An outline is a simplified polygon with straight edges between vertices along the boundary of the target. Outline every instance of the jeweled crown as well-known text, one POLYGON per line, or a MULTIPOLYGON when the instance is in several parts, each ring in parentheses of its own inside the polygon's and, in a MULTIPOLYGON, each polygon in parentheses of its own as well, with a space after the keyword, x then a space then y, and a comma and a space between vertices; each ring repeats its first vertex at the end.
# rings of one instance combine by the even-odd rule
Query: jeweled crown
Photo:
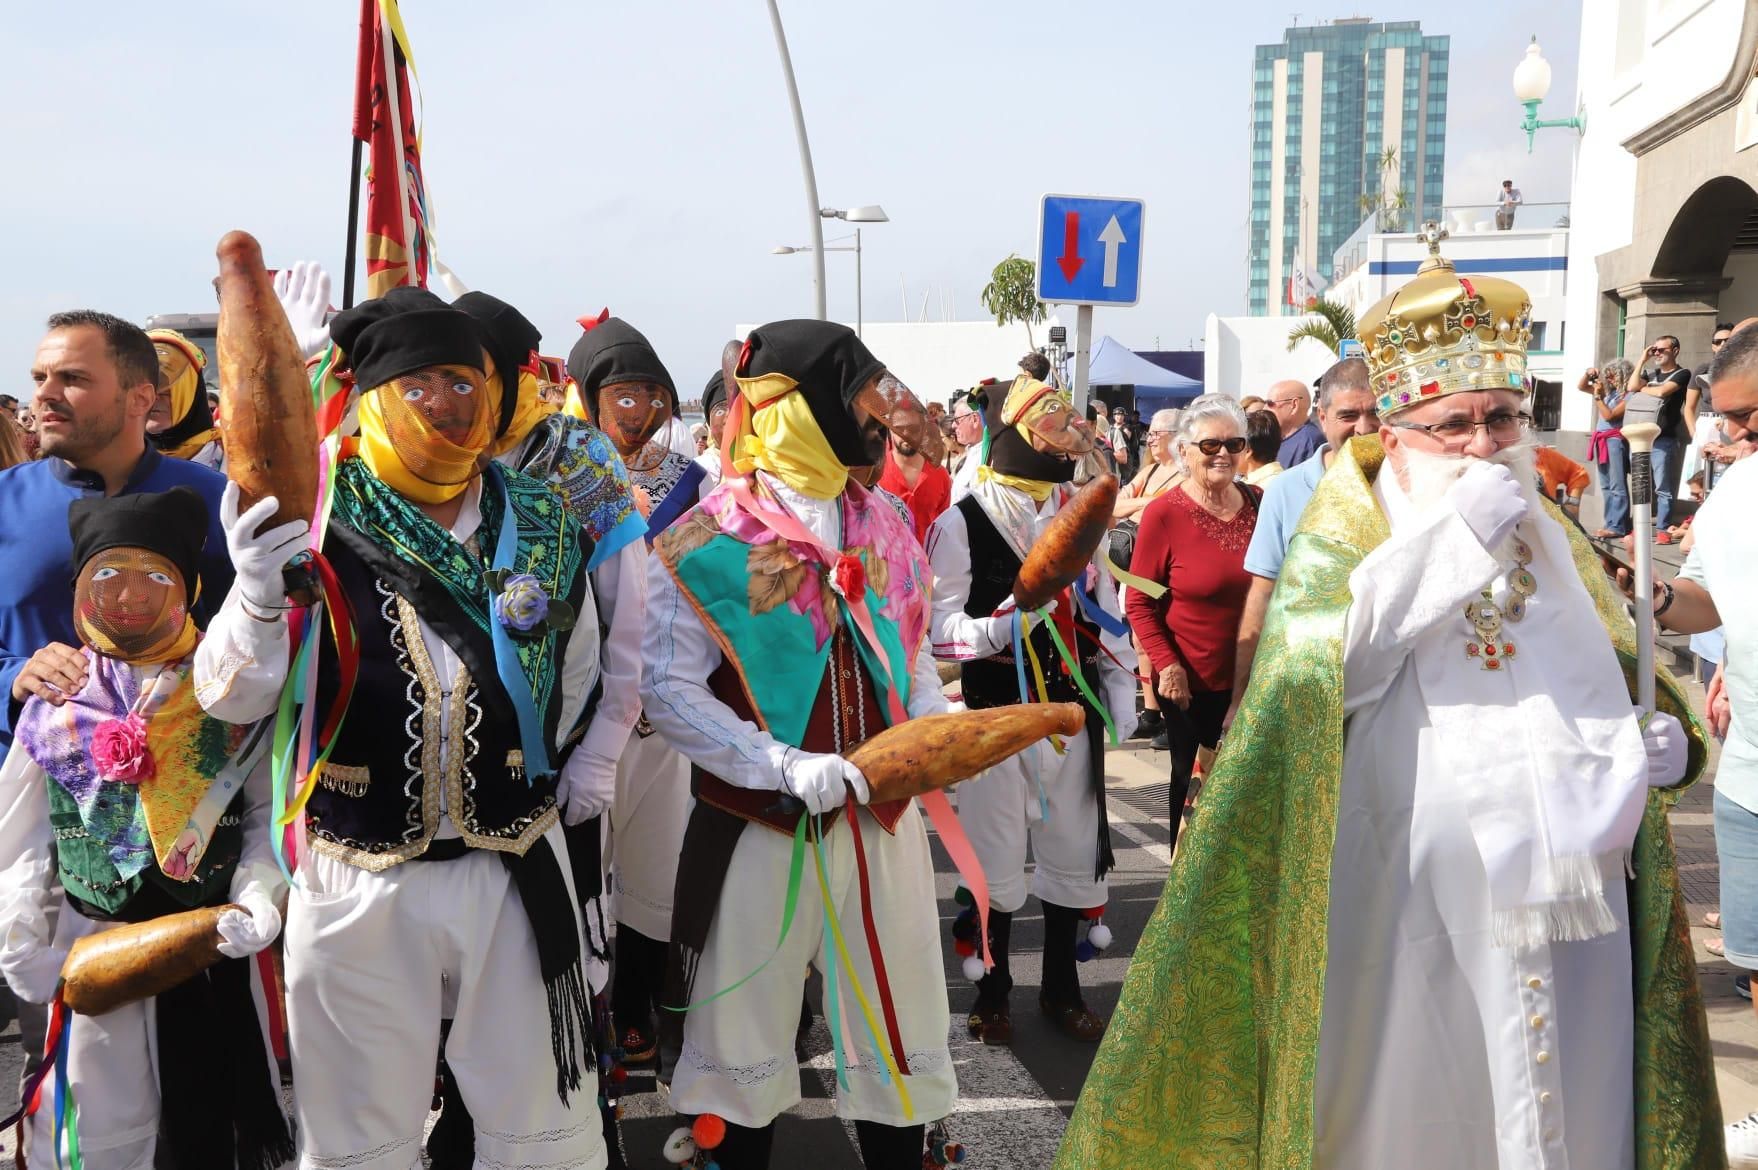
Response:
POLYGON ((1439 251, 1447 231, 1430 221, 1419 235, 1431 252, 1413 280, 1368 309, 1358 320, 1358 338, 1362 342, 1382 417, 1450 393, 1491 389, 1530 390, 1526 375, 1526 351, 1531 335, 1531 301, 1525 290, 1515 283, 1491 276, 1463 277, 1439 251))

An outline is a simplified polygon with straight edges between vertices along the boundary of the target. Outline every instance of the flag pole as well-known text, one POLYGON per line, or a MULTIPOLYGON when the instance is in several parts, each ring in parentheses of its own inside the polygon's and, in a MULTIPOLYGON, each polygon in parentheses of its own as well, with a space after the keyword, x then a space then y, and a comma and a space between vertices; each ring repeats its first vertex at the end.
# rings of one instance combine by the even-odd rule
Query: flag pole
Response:
POLYGON ((342 308, 347 309, 353 307, 357 259, 357 251, 363 141, 356 137, 352 144, 352 154, 348 218, 343 275, 342 308))
POLYGON ((1631 495, 1634 542, 1634 610, 1636 623, 1638 703, 1646 713, 1655 711, 1655 622, 1653 614, 1653 551, 1655 490, 1651 457, 1654 442, 1660 433, 1660 426, 1645 420, 1623 425, 1622 433, 1630 448, 1631 464, 1631 495))

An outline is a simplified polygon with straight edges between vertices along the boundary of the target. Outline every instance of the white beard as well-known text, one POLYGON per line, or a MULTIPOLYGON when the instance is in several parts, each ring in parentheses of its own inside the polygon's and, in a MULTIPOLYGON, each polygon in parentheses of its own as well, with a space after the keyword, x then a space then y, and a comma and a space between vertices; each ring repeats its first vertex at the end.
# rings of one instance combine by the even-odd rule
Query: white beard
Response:
POLYGON ((1488 462, 1508 468, 1525 495, 1532 515, 1540 514, 1541 495, 1535 461, 1536 441, 1529 435, 1514 444, 1501 449, 1486 459, 1464 454, 1454 455, 1419 452, 1406 445, 1402 445, 1407 494, 1418 510, 1425 512, 1440 502, 1447 492, 1476 462, 1488 462))

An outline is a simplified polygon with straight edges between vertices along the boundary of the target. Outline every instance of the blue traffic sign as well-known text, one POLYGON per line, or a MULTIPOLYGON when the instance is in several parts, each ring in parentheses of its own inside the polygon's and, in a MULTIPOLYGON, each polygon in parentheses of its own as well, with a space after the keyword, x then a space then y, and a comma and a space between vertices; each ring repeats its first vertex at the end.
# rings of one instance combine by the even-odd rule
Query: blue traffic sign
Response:
POLYGON ((1128 306, 1139 300, 1145 202, 1141 200, 1047 194, 1042 200, 1036 294, 1041 301, 1063 304, 1128 306))

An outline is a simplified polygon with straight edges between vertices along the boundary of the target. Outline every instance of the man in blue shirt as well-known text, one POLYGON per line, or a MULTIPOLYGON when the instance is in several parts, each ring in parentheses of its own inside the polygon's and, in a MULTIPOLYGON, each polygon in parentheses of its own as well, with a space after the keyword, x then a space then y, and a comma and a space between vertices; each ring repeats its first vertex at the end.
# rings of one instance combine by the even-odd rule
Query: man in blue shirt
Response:
POLYGON ((146 420, 157 394, 158 365, 153 343, 141 328, 106 313, 80 309, 53 315, 31 366, 42 458, 0 472, 0 680, 9 700, 0 706, 0 748, 9 748, 22 703, 33 694, 58 705, 84 685, 86 668, 72 623, 72 543, 67 521, 70 502, 83 496, 160 492, 181 484, 196 490, 208 503, 211 522, 200 560, 203 595, 193 607, 201 625, 230 591, 233 575, 218 517, 225 476, 206 467, 162 456, 146 442, 146 420))
POLYGON ((1311 394, 1304 382, 1285 380, 1275 384, 1266 392, 1267 403, 1280 424, 1282 436, 1277 459, 1284 469, 1291 470, 1309 459, 1325 442, 1324 432, 1311 421, 1311 394))
MULTIPOLYGON (((1244 567, 1253 578, 1243 611, 1237 639, 1233 699, 1223 725, 1229 727, 1248 683, 1257 645, 1277 577, 1302 514, 1338 447, 1353 436, 1378 434, 1380 425, 1366 363, 1357 357, 1336 362, 1319 380, 1319 427, 1323 442, 1310 457, 1294 466, 1281 459, 1286 469, 1266 486, 1244 567)), ((1282 393, 1292 382, 1272 387, 1272 394, 1282 393)))

